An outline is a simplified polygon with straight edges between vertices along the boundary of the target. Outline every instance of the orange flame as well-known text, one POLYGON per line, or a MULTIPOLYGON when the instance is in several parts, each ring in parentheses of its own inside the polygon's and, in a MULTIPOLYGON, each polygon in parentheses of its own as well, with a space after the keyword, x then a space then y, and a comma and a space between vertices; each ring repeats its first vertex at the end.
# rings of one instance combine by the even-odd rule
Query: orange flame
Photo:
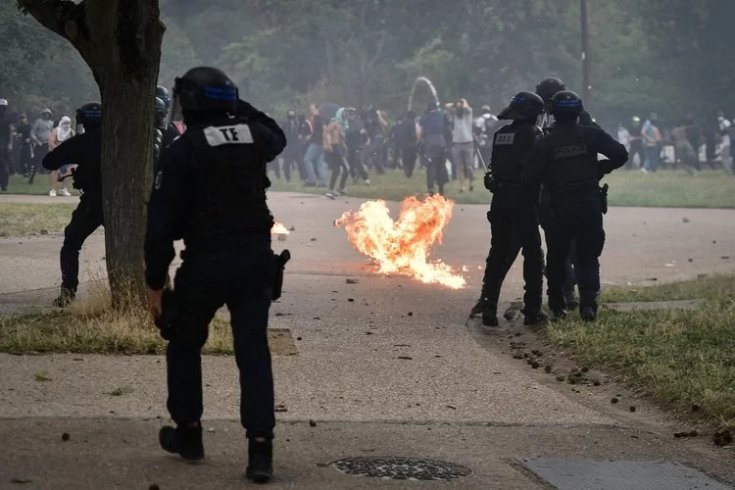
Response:
POLYGON ((414 196, 408 197, 402 202, 399 216, 396 222, 392 219, 385 202, 381 200, 364 202, 357 212, 347 211, 335 222, 336 226, 344 227, 351 242, 357 250, 378 261, 380 273, 397 273, 413 277, 425 283, 437 283, 456 289, 461 288, 467 283, 462 276, 454 274, 451 267, 440 261, 429 263, 428 259, 433 243, 441 243, 444 228, 451 219, 453 202, 439 195, 434 195, 421 200, 414 196))

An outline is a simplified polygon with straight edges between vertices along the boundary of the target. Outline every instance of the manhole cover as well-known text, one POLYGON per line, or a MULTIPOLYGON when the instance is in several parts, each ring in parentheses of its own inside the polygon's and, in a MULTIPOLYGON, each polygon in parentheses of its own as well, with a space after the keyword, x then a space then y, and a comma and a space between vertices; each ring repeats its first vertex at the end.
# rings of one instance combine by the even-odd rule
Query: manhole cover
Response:
POLYGON ((451 463, 428 459, 393 457, 354 457, 335 461, 332 465, 340 472, 351 475, 367 476, 375 478, 399 480, 450 480, 472 474, 468 468, 451 463))
POLYGON ((624 461, 583 459, 577 460, 549 459, 520 459, 521 464, 541 478, 560 490, 692 490, 696 489, 719 490, 731 490, 729 486, 714 480, 698 470, 682 464, 658 461, 624 461))

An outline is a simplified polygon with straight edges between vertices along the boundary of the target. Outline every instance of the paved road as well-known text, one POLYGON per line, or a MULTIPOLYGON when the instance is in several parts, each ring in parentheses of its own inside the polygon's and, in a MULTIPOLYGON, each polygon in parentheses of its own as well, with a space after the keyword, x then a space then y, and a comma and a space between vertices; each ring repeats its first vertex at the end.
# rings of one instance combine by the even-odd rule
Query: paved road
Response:
MULTIPOLYGON (((688 463, 735 482, 735 470, 727 463, 732 453, 710 449, 705 440, 673 441, 673 424, 654 408, 636 400, 637 412, 627 412, 629 404, 609 405, 611 385, 576 392, 510 357, 501 336, 486 337, 463 324, 478 292, 489 235, 483 206, 458 206, 436 257, 458 267, 467 266, 468 288, 457 291, 420 284, 406 277, 382 277, 347 243, 344 231, 331 225, 343 210, 358 208, 358 199, 330 200, 315 196, 273 193, 269 202, 278 220, 296 228, 285 242, 273 242, 276 249, 286 246, 292 250, 283 300, 273 305, 271 326, 290 329, 299 355, 276 358, 277 402, 287 408, 279 417, 277 448, 278 486, 298 488, 354 488, 384 486, 389 482, 344 476, 326 464, 346 456, 386 455, 431 457, 465 465, 474 473, 452 484, 462 488, 540 488, 512 460, 524 457, 587 457, 665 459, 688 463), (357 284, 346 284, 346 278, 358 279, 357 284)), ((105 487, 143 488, 154 482, 165 488, 227 488, 240 486, 243 443, 237 424, 237 385, 233 359, 222 357, 205 357, 208 463, 192 468, 166 456, 156 447, 155 432, 166 418, 163 359, 155 356, 100 356, 67 354, 50 356, 0 356, 0 418, 0 440, 13 442, 0 445, 0 488, 13 478, 30 481, 24 488, 105 487), (123 385, 134 390, 130 395, 115 397, 105 394, 123 385), (38 382, 33 374, 44 371, 52 381, 38 382), (72 435, 69 442, 60 441, 63 431, 72 435)), ((608 243, 602 267, 605 284, 645 284, 653 277, 665 281, 735 269, 732 259, 722 259, 735 249, 735 211, 613 208, 607 219, 608 243)), ((6 311, 32 307, 50 299, 57 280, 58 235, 0 240, 0 307, 6 311)), ((103 274, 103 236, 95 235, 82 253, 86 279, 103 274)), ((521 293, 520 269, 517 262, 501 298, 509 302, 521 293)))

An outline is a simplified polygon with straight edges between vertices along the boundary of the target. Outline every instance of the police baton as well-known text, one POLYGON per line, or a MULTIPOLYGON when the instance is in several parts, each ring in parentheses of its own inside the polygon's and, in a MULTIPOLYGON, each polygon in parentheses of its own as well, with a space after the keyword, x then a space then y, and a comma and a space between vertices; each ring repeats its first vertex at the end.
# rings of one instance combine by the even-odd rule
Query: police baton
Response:
POLYGON ((475 147, 475 151, 477 155, 479 160, 483 167, 486 173, 489 171, 489 170, 482 156, 478 146, 476 144, 475 147))

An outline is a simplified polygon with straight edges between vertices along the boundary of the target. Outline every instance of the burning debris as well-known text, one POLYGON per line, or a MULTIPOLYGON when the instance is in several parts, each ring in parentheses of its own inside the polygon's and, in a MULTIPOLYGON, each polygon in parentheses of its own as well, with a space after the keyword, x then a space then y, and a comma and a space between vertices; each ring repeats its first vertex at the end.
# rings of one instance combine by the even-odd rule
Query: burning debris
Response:
POLYGON ((441 242, 443 230, 451 219, 453 202, 439 195, 425 197, 422 201, 413 195, 402 202, 399 217, 394 221, 385 202, 381 200, 363 202, 358 212, 347 211, 335 222, 335 226, 344 227, 352 244, 362 253, 376 260, 379 264, 379 272, 387 274, 396 273, 413 277, 425 283, 438 283, 454 289, 462 288, 466 283, 464 277, 453 273, 452 267, 440 262, 429 263, 428 259, 433 245, 441 242))

